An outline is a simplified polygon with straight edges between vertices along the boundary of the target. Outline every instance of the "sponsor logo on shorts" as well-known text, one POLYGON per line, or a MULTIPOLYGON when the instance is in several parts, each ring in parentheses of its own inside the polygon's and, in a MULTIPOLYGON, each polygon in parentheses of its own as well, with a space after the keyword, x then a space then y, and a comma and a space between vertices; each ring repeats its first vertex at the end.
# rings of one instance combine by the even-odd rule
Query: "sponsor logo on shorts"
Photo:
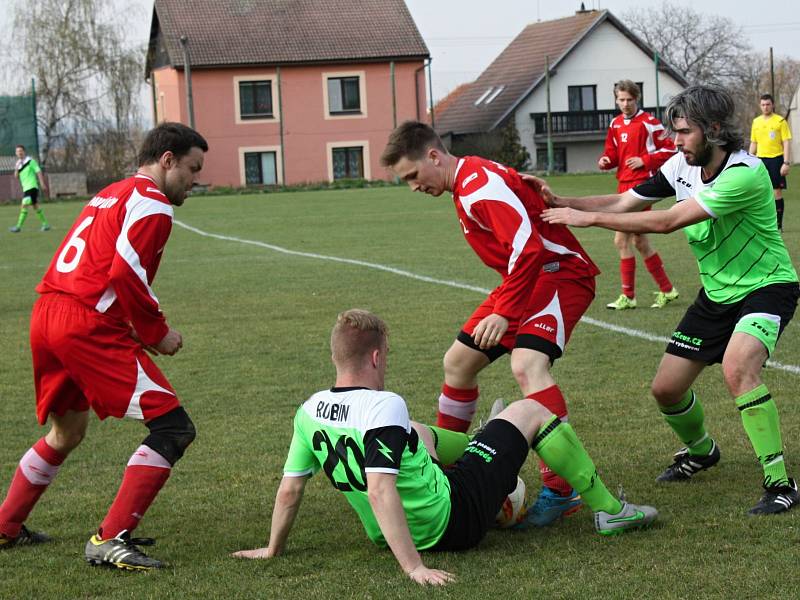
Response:
POLYGON ((466 448, 465 452, 473 453, 483 458, 486 463, 491 463, 496 453, 495 449, 479 441, 473 440, 466 448))
POLYGON ((684 346, 683 344, 679 344, 676 342, 682 342, 698 348, 702 345, 703 341, 702 338, 694 337, 686 335, 679 331, 675 331, 672 335, 673 340, 670 340, 683 348, 684 346))
POLYGON ((537 328, 541 329, 549 333, 553 333, 555 332, 555 328, 540 322, 534 324, 534 327, 537 328))
POLYGON ((771 336, 771 333, 762 325, 757 321, 750 322, 750 326, 756 329, 761 332, 764 336, 769 337, 771 336))

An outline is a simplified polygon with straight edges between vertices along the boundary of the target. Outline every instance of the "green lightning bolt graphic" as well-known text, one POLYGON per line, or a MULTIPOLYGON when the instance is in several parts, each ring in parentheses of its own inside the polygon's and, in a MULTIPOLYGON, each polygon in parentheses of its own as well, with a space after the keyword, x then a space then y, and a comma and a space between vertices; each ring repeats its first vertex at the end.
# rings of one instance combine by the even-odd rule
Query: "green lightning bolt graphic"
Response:
POLYGON ((380 447, 379 451, 391 462, 394 463, 392 456, 392 450, 387 446, 380 440, 377 440, 380 447))

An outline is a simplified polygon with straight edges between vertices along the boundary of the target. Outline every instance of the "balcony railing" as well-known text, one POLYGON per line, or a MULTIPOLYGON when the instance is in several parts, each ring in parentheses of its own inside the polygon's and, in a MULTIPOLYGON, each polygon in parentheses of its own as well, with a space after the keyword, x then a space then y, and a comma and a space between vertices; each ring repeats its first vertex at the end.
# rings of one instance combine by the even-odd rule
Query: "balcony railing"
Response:
MULTIPOLYGON (((579 111, 551 112, 552 126, 553 135, 575 133, 590 133, 605 132, 615 116, 619 114, 619 109, 609 110, 579 111)), ((547 135, 547 113, 529 113, 534 122, 535 135, 547 135)), ((652 114, 656 114, 655 106, 643 109, 652 114)))

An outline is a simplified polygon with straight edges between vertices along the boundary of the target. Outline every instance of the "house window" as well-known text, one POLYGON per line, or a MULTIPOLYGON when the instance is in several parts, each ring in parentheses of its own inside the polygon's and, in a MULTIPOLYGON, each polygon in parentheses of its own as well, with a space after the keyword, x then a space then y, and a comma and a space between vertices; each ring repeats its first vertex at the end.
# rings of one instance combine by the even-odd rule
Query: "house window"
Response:
MULTIPOLYGON (((555 172, 566 172, 567 168, 566 155, 566 147, 553 147, 553 167, 555 172)), ((536 152, 537 168, 539 170, 546 170, 548 166, 547 148, 538 147, 536 152)))
POLYGON ((639 87, 640 92, 640 96, 638 100, 638 105, 641 109, 644 105, 644 83, 642 82, 636 82, 638 87, 639 87))
POLYGON ((276 152, 244 152, 245 180, 247 185, 273 185, 277 184, 276 152))
POLYGON ((364 178, 363 151, 363 147, 344 147, 332 149, 332 157, 333 179, 354 178, 364 178))
POLYGON ((570 112, 581 111, 592 111, 596 110, 596 85, 587 85, 585 86, 568 86, 568 103, 570 112))
POLYGON ((242 119, 273 118, 272 92, 272 81, 239 81, 240 114, 242 119))
POLYGON ((328 78, 327 83, 328 92, 329 110, 330 114, 360 113, 361 109, 360 86, 359 77, 355 76, 350 76, 346 77, 336 77, 328 78))

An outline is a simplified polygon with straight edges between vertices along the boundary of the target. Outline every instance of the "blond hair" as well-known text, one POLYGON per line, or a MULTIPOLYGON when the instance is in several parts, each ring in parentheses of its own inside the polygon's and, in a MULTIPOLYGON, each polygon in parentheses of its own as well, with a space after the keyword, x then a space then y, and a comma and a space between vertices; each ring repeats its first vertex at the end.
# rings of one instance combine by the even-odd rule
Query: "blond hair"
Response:
POLYGON ((347 366, 354 367, 359 365, 363 359, 377 349, 385 349, 388 331, 384 321, 369 311, 362 309, 350 309, 339 314, 332 330, 330 343, 333 361, 338 366, 347 366))

